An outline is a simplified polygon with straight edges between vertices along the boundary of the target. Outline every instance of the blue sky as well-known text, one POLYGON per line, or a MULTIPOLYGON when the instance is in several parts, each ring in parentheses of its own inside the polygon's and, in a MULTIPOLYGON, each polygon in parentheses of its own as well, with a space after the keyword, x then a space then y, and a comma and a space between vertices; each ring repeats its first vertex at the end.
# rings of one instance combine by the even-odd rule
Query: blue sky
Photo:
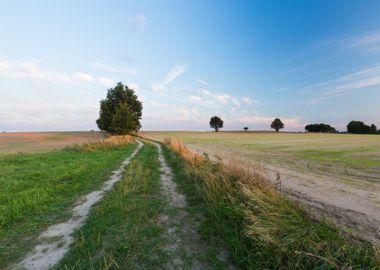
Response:
POLYGON ((170 0, 154 1, 24 1, 14 0, 0 3, 0 129, 9 131, 58 130, 87 130, 96 128, 100 99, 104 98, 107 89, 120 81, 135 89, 144 105, 142 125, 144 130, 208 130, 208 120, 213 115, 219 115, 225 120, 225 129, 241 129, 245 126, 255 129, 268 129, 273 117, 280 117, 288 130, 302 130, 306 123, 323 122, 332 124, 342 131, 350 120, 360 120, 380 126, 380 1, 368 0, 253 1, 170 0))

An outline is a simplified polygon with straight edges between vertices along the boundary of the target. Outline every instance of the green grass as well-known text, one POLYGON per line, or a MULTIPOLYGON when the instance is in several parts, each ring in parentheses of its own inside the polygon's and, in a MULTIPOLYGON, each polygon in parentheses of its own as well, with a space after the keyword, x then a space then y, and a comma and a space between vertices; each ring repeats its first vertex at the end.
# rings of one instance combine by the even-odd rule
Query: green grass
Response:
POLYGON ((117 168, 122 160, 132 153, 136 145, 131 144, 119 147, 96 147, 91 151, 86 151, 78 147, 70 149, 37 154, 12 154, 0 156, 0 269, 15 261, 31 249, 35 242, 36 237, 48 226, 63 220, 71 214, 69 210, 78 197, 99 188, 109 175, 113 169, 117 168))
POLYGON ((297 151, 295 153, 299 158, 311 160, 323 163, 338 163, 345 166, 355 168, 376 168, 380 167, 380 160, 358 155, 355 156, 355 154, 360 154, 364 152, 369 152, 372 150, 363 148, 358 149, 344 150, 330 150, 316 149, 312 149, 297 151))
MULTIPOLYGON (((223 238, 218 237, 218 234, 213 231, 214 227, 210 225, 210 215, 207 204, 203 199, 199 187, 193 184, 189 176, 185 162, 175 153, 166 147, 163 147, 163 153, 168 164, 172 169, 173 175, 173 179, 177 184, 178 191, 186 196, 187 205, 185 209, 196 220, 200 223, 199 231, 202 242, 207 243, 206 252, 196 259, 207 263, 209 269, 231 269, 228 267, 232 264, 228 248, 223 238), (225 253, 225 257, 223 260, 218 256, 222 253, 225 253)), ((193 258, 189 258, 190 262, 193 258)))
POLYGON ((161 236, 162 229, 157 222, 158 215, 164 203, 160 197, 160 180, 159 167, 156 147, 147 143, 142 149, 140 153, 129 166, 123 178, 105 197, 99 204, 92 209, 89 218, 84 226, 74 234, 75 241, 70 251, 56 268, 57 269, 163 269, 168 255, 161 248, 165 240, 161 236))
POLYGON ((169 150, 164 150, 169 164, 174 168, 175 178, 181 189, 186 195, 193 209, 203 212, 206 218, 202 222, 202 235, 206 241, 228 247, 234 262, 243 269, 380 269, 380 259, 370 244, 366 243, 355 242, 332 225, 322 222, 316 222, 308 217, 305 212, 285 197, 281 196, 265 184, 261 183, 260 176, 251 176, 240 167, 236 168, 223 167, 206 159, 202 162, 189 163, 176 154, 169 150))

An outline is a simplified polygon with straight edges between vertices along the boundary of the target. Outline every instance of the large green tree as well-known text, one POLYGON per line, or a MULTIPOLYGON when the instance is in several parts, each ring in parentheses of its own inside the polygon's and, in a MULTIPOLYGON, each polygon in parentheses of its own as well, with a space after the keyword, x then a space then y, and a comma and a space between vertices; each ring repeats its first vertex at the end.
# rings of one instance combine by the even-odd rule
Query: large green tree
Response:
POLYGON ((216 133, 217 132, 218 132, 220 128, 223 128, 223 120, 217 116, 213 116, 213 118, 212 116, 209 123, 210 127, 210 128, 214 128, 216 133))
POLYGON ((272 122, 271 127, 271 128, 276 130, 276 132, 279 132, 279 130, 284 128, 284 124, 282 122, 279 118, 277 118, 272 122))
POLYGON ((99 118, 96 122, 99 128, 112 134, 125 134, 134 131, 138 131, 141 127, 140 121, 142 114, 142 103, 138 99, 134 91, 126 86, 120 82, 113 88, 108 89, 107 95, 105 99, 101 100, 100 105, 100 109, 99 118), (121 113, 126 113, 129 115, 122 116, 121 113), (117 120, 114 119, 118 113, 117 120), (128 123, 124 123, 123 121, 128 121, 128 123), (124 133, 120 133, 122 129, 124 133))
POLYGON ((127 134, 135 130, 136 127, 134 119, 133 113, 130 108, 130 106, 126 103, 120 104, 117 109, 115 114, 112 120, 110 128, 110 133, 117 135, 122 135, 127 134))

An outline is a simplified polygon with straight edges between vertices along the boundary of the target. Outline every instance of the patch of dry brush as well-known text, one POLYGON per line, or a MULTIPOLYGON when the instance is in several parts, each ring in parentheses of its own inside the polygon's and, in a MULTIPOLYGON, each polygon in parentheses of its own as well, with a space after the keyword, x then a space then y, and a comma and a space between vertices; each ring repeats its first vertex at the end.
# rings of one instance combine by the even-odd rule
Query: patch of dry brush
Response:
POLYGON ((135 138, 130 135, 121 135, 119 136, 110 136, 100 141, 91 142, 82 144, 77 144, 66 147, 65 150, 72 151, 89 151, 104 150, 116 148, 122 146, 133 143, 135 138))

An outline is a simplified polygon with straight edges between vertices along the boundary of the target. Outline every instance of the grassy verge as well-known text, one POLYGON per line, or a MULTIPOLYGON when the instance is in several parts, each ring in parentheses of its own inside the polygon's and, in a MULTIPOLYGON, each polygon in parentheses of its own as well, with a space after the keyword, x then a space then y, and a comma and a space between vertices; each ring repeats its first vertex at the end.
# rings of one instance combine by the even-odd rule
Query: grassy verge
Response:
POLYGON ((85 225, 74 234, 74 243, 70 251, 56 269, 148 269, 154 268, 163 269, 165 264, 166 254, 160 249, 162 245, 161 228, 156 221, 163 203, 160 197, 160 180, 159 167, 156 147, 147 144, 142 149, 140 153, 129 166, 123 178, 104 198, 97 206, 93 208, 85 225))
POLYGON ((135 144, 99 143, 73 147, 63 150, 37 154, 13 154, 0 156, 0 269, 4 267, 29 251, 35 243, 35 239, 45 228, 66 218, 70 215, 69 209, 80 196, 100 187, 112 170, 119 166, 121 161, 135 149, 135 144))
POLYGON ((238 164, 225 165, 212 162, 206 158, 202 158, 191 153, 179 143, 168 141, 169 146, 178 152, 174 153, 166 149, 165 154, 169 165, 173 167, 175 175, 175 179, 193 207, 203 211, 205 218, 202 222, 202 234, 204 238, 223 243, 230 250, 233 261, 240 267, 244 269, 380 269, 379 250, 366 243, 357 243, 349 239, 336 228, 323 222, 319 223, 313 221, 299 208, 289 200, 275 191, 260 174, 246 169, 238 164))

